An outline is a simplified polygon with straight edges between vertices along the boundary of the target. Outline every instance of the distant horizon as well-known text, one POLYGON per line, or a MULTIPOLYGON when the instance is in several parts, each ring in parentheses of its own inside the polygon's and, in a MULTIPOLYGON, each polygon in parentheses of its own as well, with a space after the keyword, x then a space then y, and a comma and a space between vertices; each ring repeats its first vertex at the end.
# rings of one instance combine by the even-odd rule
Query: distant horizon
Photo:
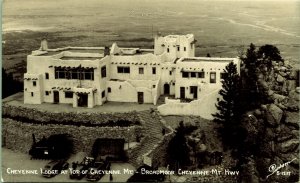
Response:
MULTIPOLYGON (((148 39, 153 37, 153 33, 159 32, 163 35, 192 33, 199 40, 196 52, 204 56, 209 52, 216 56, 223 55, 230 57, 234 55, 237 45, 248 45, 252 42, 256 45, 272 44, 278 46, 285 58, 294 60, 296 62, 299 57, 300 29, 300 0, 256 0, 252 1, 248 0, 138 0, 115 0, 111 1, 99 0, 89 0, 85 1, 77 0, 5 0, 3 4, 2 29, 3 40, 19 37, 23 40, 27 38, 30 43, 35 39, 41 39, 46 32, 50 36, 50 46, 83 45, 89 46, 98 45, 109 45, 113 42, 117 42, 124 46, 150 47, 153 41, 148 39)), ((24 47, 28 47, 28 42, 24 42, 24 47)))

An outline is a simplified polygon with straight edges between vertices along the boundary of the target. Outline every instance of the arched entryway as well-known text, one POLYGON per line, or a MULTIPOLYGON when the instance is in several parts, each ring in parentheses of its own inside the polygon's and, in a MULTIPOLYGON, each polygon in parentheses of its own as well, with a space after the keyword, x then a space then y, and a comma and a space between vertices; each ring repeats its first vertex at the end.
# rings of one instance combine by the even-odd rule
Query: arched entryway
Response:
POLYGON ((164 83, 164 93, 165 95, 169 95, 170 93, 170 86, 167 82, 165 85, 164 83))

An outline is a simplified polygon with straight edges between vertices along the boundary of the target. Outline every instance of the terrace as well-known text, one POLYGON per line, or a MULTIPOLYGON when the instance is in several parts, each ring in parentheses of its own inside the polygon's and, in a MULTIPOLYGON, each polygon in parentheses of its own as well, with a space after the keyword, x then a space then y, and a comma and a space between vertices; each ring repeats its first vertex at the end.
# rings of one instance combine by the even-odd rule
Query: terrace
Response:
POLYGON ((34 110, 47 111, 54 113, 68 112, 87 113, 98 113, 96 112, 105 113, 111 113, 120 112, 122 113, 134 111, 140 111, 149 110, 152 108, 156 108, 156 106, 152 104, 145 104, 141 105, 136 103, 120 102, 106 102, 104 105, 100 106, 94 106, 94 108, 90 108, 82 107, 73 108, 72 104, 54 104, 50 103, 34 104, 24 104, 24 98, 23 93, 18 93, 11 96, 4 99, 3 99, 2 103, 5 105, 18 106, 28 108, 30 108, 34 110))

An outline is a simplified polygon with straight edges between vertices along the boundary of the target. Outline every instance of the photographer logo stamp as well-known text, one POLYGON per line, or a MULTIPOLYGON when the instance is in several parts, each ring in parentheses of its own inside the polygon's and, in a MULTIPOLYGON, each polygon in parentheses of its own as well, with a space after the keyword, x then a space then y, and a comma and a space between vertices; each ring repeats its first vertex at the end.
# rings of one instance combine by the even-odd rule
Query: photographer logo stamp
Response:
POLYGON ((266 176, 266 179, 270 177, 271 175, 276 174, 276 175, 289 176, 291 175, 291 172, 289 171, 281 171, 282 168, 286 167, 292 162, 298 158, 296 158, 292 159, 292 160, 282 164, 281 163, 278 167, 276 164, 272 164, 269 168, 269 172, 271 172, 270 174, 266 176))

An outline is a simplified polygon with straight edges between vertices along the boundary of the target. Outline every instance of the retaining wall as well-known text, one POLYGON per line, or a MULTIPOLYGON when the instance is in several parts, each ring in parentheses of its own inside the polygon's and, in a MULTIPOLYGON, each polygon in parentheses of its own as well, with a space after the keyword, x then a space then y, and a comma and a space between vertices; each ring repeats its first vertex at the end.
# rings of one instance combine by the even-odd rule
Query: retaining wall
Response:
POLYGON ((2 145, 9 149, 26 153, 28 153, 33 141, 32 138, 32 134, 35 134, 36 140, 39 141, 43 136, 48 137, 54 134, 62 134, 66 133, 72 135, 74 142, 74 151, 77 152, 82 151, 90 153, 94 142, 97 138, 123 138, 127 141, 136 141, 136 137, 141 135, 143 130, 142 126, 138 126, 120 127, 119 126, 113 127, 89 127, 83 126, 65 125, 49 124, 45 125, 41 124, 33 124, 16 121, 12 119, 6 118, 2 118, 2 145))

